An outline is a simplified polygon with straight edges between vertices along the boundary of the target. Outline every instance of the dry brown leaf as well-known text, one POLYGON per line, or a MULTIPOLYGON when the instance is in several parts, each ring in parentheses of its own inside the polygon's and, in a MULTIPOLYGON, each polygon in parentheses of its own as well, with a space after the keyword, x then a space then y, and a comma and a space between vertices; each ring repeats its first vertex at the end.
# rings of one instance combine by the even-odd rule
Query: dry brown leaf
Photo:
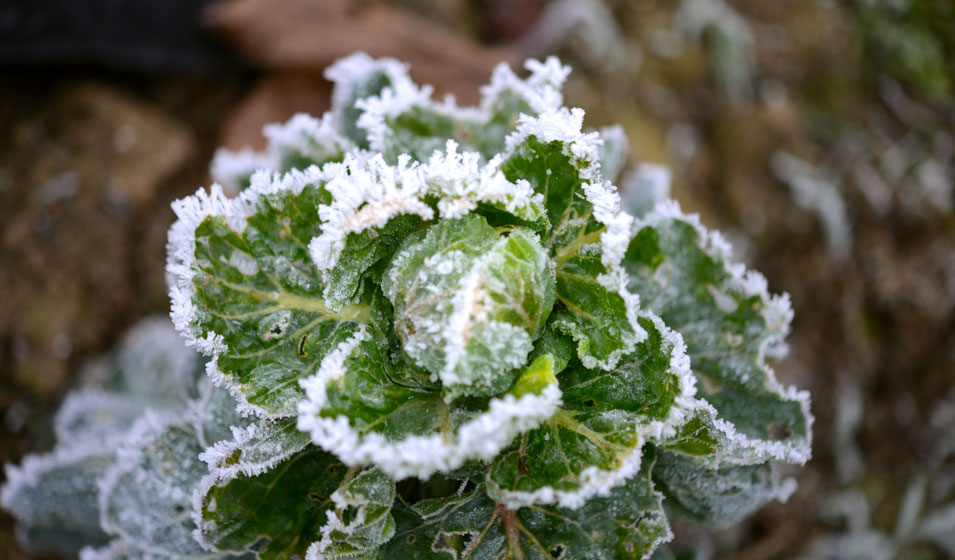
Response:
POLYGON ((334 60, 360 50, 375 56, 391 56, 410 63, 412 75, 418 82, 433 84, 438 92, 455 94, 462 102, 471 103, 476 101, 479 86, 485 83, 494 65, 501 61, 518 63, 518 52, 508 49, 487 47, 442 27, 438 24, 395 7, 373 3, 358 7, 346 0, 225 0, 214 5, 205 14, 206 23, 219 33, 251 62, 269 69, 288 70, 319 74, 334 60))

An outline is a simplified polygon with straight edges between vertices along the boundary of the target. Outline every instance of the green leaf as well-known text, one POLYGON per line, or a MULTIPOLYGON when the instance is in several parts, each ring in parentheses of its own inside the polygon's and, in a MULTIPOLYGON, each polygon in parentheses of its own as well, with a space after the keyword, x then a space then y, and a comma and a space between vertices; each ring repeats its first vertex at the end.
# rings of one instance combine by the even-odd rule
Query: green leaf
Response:
POLYGON ((556 265, 556 291, 558 304, 554 314, 554 326, 575 339, 579 357, 587 368, 610 369, 645 336, 636 323, 637 300, 626 290, 624 275, 619 265, 631 218, 619 210, 619 199, 613 186, 602 179, 598 157, 600 142, 597 133, 581 133, 583 111, 576 110, 545 113, 535 119, 523 117, 517 131, 509 139, 502 170, 510 181, 527 180, 543 196, 549 222, 553 228, 543 241, 556 265))
POLYGON ((336 508, 328 513, 328 522, 322 528, 322 539, 312 544, 308 551, 307 560, 329 560, 337 558, 378 558, 379 547, 392 538, 395 530, 395 522, 391 512, 396 496, 395 483, 380 470, 372 467, 359 471, 351 478, 347 478, 331 496, 336 508))
POLYGON ((310 445, 281 462, 273 468, 255 476, 239 473, 233 478, 222 480, 209 479, 200 490, 198 520, 202 541, 207 545, 222 551, 240 551, 256 550, 261 559, 282 559, 304 554, 311 543, 321 537, 320 531, 326 520, 326 515, 335 508, 331 497, 348 472, 348 468, 332 455, 310 445))
POLYGON ((462 395, 488 396, 504 391, 514 380, 512 373, 523 364, 549 313, 554 301, 554 278, 552 263, 535 235, 518 228, 502 236, 480 216, 472 214, 459 219, 441 220, 424 232, 409 237, 387 270, 382 288, 394 306, 396 332, 408 357, 441 380, 448 401, 462 395))
POLYGON ((369 327, 360 330, 327 356, 315 376, 303 382, 308 399, 302 404, 298 424, 299 429, 309 432, 314 442, 333 453, 348 465, 376 465, 386 473, 398 479, 414 476, 426 478, 437 472, 455 469, 472 459, 490 460, 519 433, 534 427, 555 412, 561 394, 555 383, 518 397, 511 395, 488 399, 475 398, 446 403, 439 391, 404 381, 414 376, 401 372, 409 366, 401 361, 392 362, 388 357, 388 340, 369 327))
POLYGON ((730 422, 732 445, 748 449, 755 463, 771 458, 803 464, 809 457, 812 419, 808 407, 808 394, 780 384, 766 361, 785 352, 784 340, 792 314, 787 296, 769 296, 763 277, 731 262, 728 247, 717 234, 706 231, 696 217, 683 215, 674 202, 660 205, 638 225, 626 253, 625 263, 630 279, 629 287, 646 305, 683 336, 702 398, 713 405, 721 420, 730 422))
POLYGON ((314 372, 327 350, 353 333, 359 324, 369 320, 367 304, 358 304, 331 311, 324 300, 321 278, 309 254, 307 243, 322 230, 316 208, 329 199, 320 173, 311 175, 289 174, 271 184, 254 186, 237 200, 226 200, 218 190, 178 202, 175 207, 180 218, 170 234, 171 253, 169 271, 177 278, 173 291, 173 317, 178 329, 204 352, 213 356, 212 375, 227 384, 247 410, 277 416, 293 415, 302 394, 297 382, 314 372))
POLYGON ((391 95, 415 95, 417 88, 408 77, 406 64, 390 58, 373 59, 363 52, 358 52, 335 62, 325 70, 325 77, 333 82, 332 105, 330 113, 338 130, 362 149, 368 149, 368 135, 358 122, 363 112, 356 104, 360 100, 379 95, 387 88, 391 95))
POLYGON ((211 480, 219 481, 231 479, 240 473, 250 476, 254 476, 272 469, 278 463, 303 450, 309 443, 308 435, 297 430, 294 418, 285 418, 276 420, 267 419, 251 425, 232 428, 232 439, 223 439, 203 451, 198 457, 208 465, 211 480))
POLYGON ((559 380, 564 399, 561 409, 539 427, 520 436, 511 447, 496 458, 488 475, 488 487, 494 498, 513 507, 530 504, 555 503, 568 507, 578 507, 595 495, 604 495, 613 487, 622 484, 640 469, 642 449, 647 444, 673 432, 684 422, 693 404, 694 381, 690 375, 682 341, 657 318, 648 316, 640 318, 640 324, 650 335, 610 371, 589 370, 577 363, 561 373, 559 380))
POLYGON ((506 136, 513 131, 521 114, 533 115, 559 107, 562 101, 561 88, 570 70, 560 65, 556 58, 551 57, 546 62, 528 61, 527 65, 530 75, 524 80, 517 77, 506 64, 498 65, 491 78, 491 83, 482 90, 482 100, 479 108, 458 108, 452 99, 438 104, 431 99, 431 86, 418 88, 406 80, 396 81, 377 95, 363 99, 355 105, 363 112, 357 124, 366 130, 371 149, 381 152, 389 162, 395 162, 400 154, 409 154, 414 160, 425 161, 435 150, 440 151, 448 140, 452 140, 466 150, 480 153, 485 160, 490 160, 504 149, 506 136))
MULTIPOLYGON (((268 124, 262 130, 268 142, 267 152, 275 163, 275 167, 266 170, 284 172, 296 169, 305 169, 312 165, 321 166, 329 162, 340 162, 349 150, 353 148, 353 142, 337 130, 334 121, 326 114, 321 120, 299 112, 284 124, 268 124)), ((254 180, 250 176, 250 182, 254 180)))
POLYGON ((385 558, 429 559, 450 558, 464 559, 501 558, 548 560, 553 558, 606 560, 648 558, 659 544, 670 539, 671 534, 661 502, 663 497, 653 490, 649 475, 653 460, 651 451, 645 459, 643 468, 626 485, 615 488, 606 496, 591 499, 576 510, 551 506, 532 506, 513 510, 493 501, 483 487, 441 500, 432 500, 426 506, 405 504, 400 500, 395 506, 396 534, 383 550, 385 558))

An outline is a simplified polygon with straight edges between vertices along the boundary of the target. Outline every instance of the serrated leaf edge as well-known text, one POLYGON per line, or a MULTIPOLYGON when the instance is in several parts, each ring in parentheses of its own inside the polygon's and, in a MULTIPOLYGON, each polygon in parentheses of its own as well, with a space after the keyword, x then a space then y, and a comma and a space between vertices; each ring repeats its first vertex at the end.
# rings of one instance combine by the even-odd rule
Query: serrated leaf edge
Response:
POLYGON ((193 537, 203 549, 215 552, 221 552, 203 536, 203 529, 210 530, 210 523, 214 528, 214 522, 204 519, 202 515, 204 498, 212 488, 221 485, 241 476, 254 477, 267 472, 307 446, 283 448, 281 453, 276 453, 264 461, 252 463, 245 461, 240 461, 232 465, 225 464, 226 459, 249 443, 269 433, 270 428, 275 428, 281 421, 273 419, 263 419, 258 423, 242 428, 232 427, 233 439, 220 441, 205 449, 197 458, 209 466, 210 473, 201 478, 192 495, 192 516, 196 527, 193 532, 193 537))
POLYGON ((814 418, 810 409, 810 395, 808 391, 781 384, 776 378, 774 370, 767 362, 767 357, 782 358, 787 352, 785 338, 788 334, 793 315, 789 295, 785 293, 777 295, 768 293, 768 284, 762 273, 746 269, 745 265, 734 262, 730 245, 718 231, 708 229, 702 225, 698 214, 685 214, 676 200, 668 199, 660 202, 649 214, 633 223, 633 233, 645 227, 656 227, 674 219, 689 224, 697 233, 698 247, 712 257, 724 263, 730 275, 733 286, 748 295, 757 297, 766 302, 763 312, 767 324, 775 327, 760 346, 756 362, 766 375, 765 388, 786 400, 798 403, 806 421, 806 437, 795 441, 769 441, 752 438, 738 432, 732 423, 719 417, 715 407, 700 399, 697 408, 712 414, 714 425, 732 444, 750 452, 740 462, 750 463, 771 458, 803 466, 811 457, 812 429, 814 418))
POLYGON ((507 63, 499 63, 492 72, 490 83, 481 88, 482 99, 479 107, 459 107, 453 96, 447 96, 441 103, 431 100, 433 89, 430 85, 416 86, 407 75, 407 66, 403 75, 390 76, 394 85, 384 88, 378 95, 358 100, 355 106, 363 111, 356 124, 367 131, 370 149, 380 152, 385 151, 390 131, 387 125, 387 119, 401 114, 416 106, 447 116, 479 122, 487 122, 492 118, 491 106, 496 96, 509 89, 523 98, 534 111, 541 112, 557 109, 563 104, 562 87, 570 72, 570 68, 561 64, 556 57, 550 56, 544 62, 528 58, 523 65, 531 74, 525 79, 518 78, 507 63))
POLYGON ((699 400, 694 398, 696 391, 696 380, 690 367, 690 362, 682 336, 677 332, 667 327, 659 317, 648 311, 641 311, 640 316, 651 320, 662 335, 664 347, 669 347, 670 356, 669 371, 678 378, 679 392, 665 419, 634 427, 638 442, 629 454, 623 458, 617 468, 607 471, 594 466, 586 467, 580 474, 581 486, 573 491, 561 490, 548 486, 529 492, 501 489, 491 478, 487 480, 488 495, 512 509, 532 505, 556 505, 573 509, 579 508, 588 500, 596 496, 604 497, 640 471, 642 458, 642 448, 647 443, 662 441, 674 435, 679 427, 683 425, 699 405, 699 400))
POLYGON ((521 144, 531 137, 535 137, 543 143, 560 142, 564 153, 578 169, 580 177, 588 182, 583 184, 584 197, 592 205, 594 218, 606 227, 600 238, 601 248, 601 261, 608 271, 596 278, 604 288, 620 296, 625 304, 627 320, 634 333, 634 338, 621 348, 613 352, 605 360, 599 360, 583 351, 582 344, 578 342, 578 353, 584 366, 590 369, 610 370, 614 368, 621 357, 633 351, 636 345, 648 336, 637 321, 640 304, 639 296, 629 291, 627 276, 621 264, 630 240, 631 230, 634 218, 621 209, 620 197, 615 186, 601 175, 599 153, 603 140, 598 132, 583 132, 584 110, 579 108, 568 109, 562 106, 554 110, 543 111, 536 117, 521 114, 518 120, 517 129, 505 138, 506 147, 501 157, 503 161, 515 154, 521 144))
POLYGON ((316 374, 299 382, 306 392, 306 398, 299 406, 298 429, 310 433, 314 443, 334 454, 345 464, 351 466, 374 464, 387 474, 398 480, 412 476, 426 478, 439 471, 446 472, 459 467, 471 459, 490 460, 519 434, 535 427, 555 413, 561 403, 561 392, 556 383, 547 386, 539 394, 529 393, 517 398, 510 394, 489 400, 489 410, 464 423, 450 441, 445 441, 441 435, 409 436, 397 441, 392 441, 377 433, 359 434, 351 426, 347 416, 341 415, 333 419, 318 416, 326 403, 326 384, 344 375, 343 364, 348 355, 367 335, 363 328, 326 356, 316 374))
MULTIPOLYGON (((172 413, 161 413, 148 409, 132 426, 125 439, 116 450, 116 461, 104 474, 99 483, 99 495, 100 525, 105 532, 129 543, 136 543, 136 549, 145 553, 165 557, 169 554, 167 550, 155 549, 142 543, 111 522, 108 515, 109 497, 113 490, 117 486, 122 475, 135 467, 143 453, 145 443, 168 427, 175 425, 185 426, 191 424, 191 419, 184 419, 172 413)), ((189 502, 189 496, 183 495, 183 501, 189 502)))
POLYGON ((167 272, 170 288, 171 309, 170 314, 176 329, 185 340, 187 346, 194 347, 211 359, 205 367, 216 386, 225 386, 239 402, 239 411, 245 415, 253 414, 262 417, 274 416, 261 407, 250 403, 229 376, 220 371, 215 364, 218 358, 226 349, 222 335, 211 331, 203 335, 195 324, 201 313, 193 300, 196 294, 194 279, 198 269, 195 257, 195 230, 207 217, 222 217, 235 232, 243 233, 248 219, 254 214, 260 201, 286 191, 298 196, 306 186, 326 182, 328 178, 342 172, 341 165, 330 165, 321 169, 313 165, 303 171, 293 170, 284 174, 274 174, 263 171, 256 172, 252 178, 251 186, 234 198, 227 197, 219 184, 213 184, 208 191, 200 189, 192 196, 174 201, 172 207, 177 217, 169 232, 167 245, 168 249, 167 272))

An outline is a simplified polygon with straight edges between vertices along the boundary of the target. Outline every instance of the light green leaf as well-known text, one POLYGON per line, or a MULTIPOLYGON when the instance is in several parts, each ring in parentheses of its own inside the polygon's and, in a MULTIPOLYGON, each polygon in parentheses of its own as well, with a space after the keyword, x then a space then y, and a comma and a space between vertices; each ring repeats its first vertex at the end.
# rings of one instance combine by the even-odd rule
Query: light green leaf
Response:
POLYGON ((480 216, 471 214, 463 218, 439 221, 426 231, 409 237, 387 270, 382 288, 394 306, 396 333, 410 359, 439 378, 449 401, 461 395, 489 396, 504 391, 514 380, 513 372, 523 364, 549 313, 554 301, 554 279, 551 261, 535 235, 518 228, 502 236, 480 216))
POLYGON ((645 444, 675 432, 685 420, 693 404, 694 382, 690 374, 682 340, 656 317, 641 317, 640 324, 650 335, 610 371, 586 369, 577 362, 558 376, 564 400, 561 409, 539 427, 520 436, 510 448, 497 457, 488 475, 488 486, 492 496, 512 507, 530 504, 556 503, 566 507, 578 507, 593 496, 606 494, 611 488, 622 484, 641 468, 641 452, 645 444))
POLYGON ((649 473, 653 463, 652 453, 648 453, 643 467, 626 485, 615 488, 605 497, 592 498, 576 510, 551 506, 532 506, 513 510, 493 501, 483 487, 444 499, 443 504, 434 499, 423 507, 398 502, 395 506, 396 532, 394 538, 383 548, 384 557, 422 560, 452 558, 460 560, 494 558, 548 560, 554 558, 600 560, 649 558, 657 546, 672 537, 661 502, 663 497, 653 490, 649 473))
POLYGON ((175 206, 180 218, 170 234, 171 253, 169 270, 177 278, 173 291, 173 317, 178 329, 203 351, 214 357, 211 373, 227 384, 244 405, 244 410, 279 416, 294 414, 302 394, 297 381, 311 374, 329 349, 350 335, 360 323, 369 321, 367 304, 357 304, 332 312, 323 298, 322 282, 306 248, 310 240, 321 232, 321 222, 316 212, 319 204, 329 199, 320 173, 308 175, 290 174, 267 185, 255 185, 236 200, 225 199, 219 190, 180 201, 175 206))
POLYGON ((448 404, 438 391, 412 382, 414 375, 403 371, 409 367, 401 361, 393 362, 387 358, 388 340, 369 327, 360 330, 327 356, 315 376, 303 382, 308 398, 301 406, 298 428, 311 434, 313 442, 334 453, 348 465, 376 465, 386 473, 398 479, 414 476, 425 479, 438 471, 450 472, 472 459, 490 460, 519 433, 532 428, 555 412, 561 393, 553 383, 517 397, 511 394, 489 399, 464 399, 448 404))
POLYGON ((536 119, 523 117, 517 132, 508 138, 508 149, 501 169, 510 181, 527 180, 543 198, 549 223, 554 226, 543 241, 550 252, 556 268, 557 305, 554 315, 554 325, 577 341, 577 352, 585 367, 610 369, 646 335, 636 323, 637 300, 626 289, 624 276, 619 264, 631 219, 619 210, 619 199, 613 186, 602 179, 598 157, 600 142, 597 133, 581 133, 583 111, 544 113, 536 119))
POLYGON ((714 233, 708 232, 700 225, 697 217, 683 215, 675 203, 667 202, 659 206, 638 225, 628 248, 625 261, 632 291, 639 295, 643 303, 683 336, 702 398, 713 405, 720 419, 733 425, 722 430, 730 435, 733 445, 750 450, 754 463, 773 458, 803 464, 809 457, 812 419, 808 407, 808 394, 779 384, 766 361, 785 352, 784 341, 792 314, 787 296, 769 296, 763 277, 730 262, 728 246, 714 233))

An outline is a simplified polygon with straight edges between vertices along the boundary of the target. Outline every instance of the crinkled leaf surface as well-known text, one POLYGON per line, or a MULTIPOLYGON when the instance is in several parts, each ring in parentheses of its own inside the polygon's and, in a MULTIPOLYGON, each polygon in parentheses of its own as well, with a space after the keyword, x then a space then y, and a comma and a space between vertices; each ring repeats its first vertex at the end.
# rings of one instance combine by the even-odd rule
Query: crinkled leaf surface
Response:
POLYGON ((395 530, 395 522, 391 512, 396 496, 395 483, 379 469, 373 467, 350 472, 339 489, 331 495, 336 508, 328 513, 328 521, 322 529, 322 539, 310 546, 305 560, 328 560, 336 558, 378 558, 379 547, 392 538, 395 530))
POLYGON ((297 380, 311 374, 329 349, 352 333, 359 322, 368 320, 367 305, 347 306, 335 313, 329 311, 322 296, 322 283, 307 250, 308 241, 319 233, 321 224, 315 208, 327 199, 327 192, 315 185, 307 185, 297 194, 290 190, 257 198, 255 211, 248 217, 242 230, 233 229, 225 217, 209 216, 195 229, 195 259, 193 304, 198 309, 192 327, 200 337, 219 335, 223 349, 215 359, 216 367, 253 407, 274 415, 293 415, 302 394, 297 380))
POLYGON ((557 140, 545 142, 532 135, 514 147, 502 166, 505 176, 512 181, 522 179, 528 180, 536 192, 543 194, 549 222, 553 227, 543 244, 550 250, 556 269, 556 294, 555 325, 577 341, 579 355, 585 366, 593 368, 598 365, 612 367, 618 358, 632 349, 642 333, 637 333, 628 314, 629 306, 622 296, 599 281, 601 276, 609 272, 602 259, 601 237, 606 227, 593 217, 593 206, 584 196, 584 184, 591 180, 583 175, 597 162, 573 157, 570 144, 557 140))
POLYGON ((535 385, 525 394, 491 398, 468 398, 448 404, 437 389, 417 381, 417 375, 401 360, 393 362, 388 358, 388 339, 370 327, 362 330, 327 356, 317 374, 304 382, 308 398, 301 408, 298 427, 312 434, 313 441, 333 452, 349 465, 374 464, 390 475, 400 478, 410 476, 427 477, 437 471, 455 469, 471 458, 490 459, 519 433, 534 426, 555 412, 559 399, 559 390, 554 382, 535 385))
POLYGON ((590 370, 576 362, 560 374, 559 380, 564 399, 561 409, 539 427, 520 436, 513 445, 496 459, 489 473, 489 483, 498 499, 513 505, 542 502, 576 506, 595 494, 622 482, 640 467, 642 445, 682 422, 685 414, 677 400, 688 391, 685 355, 679 339, 659 322, 646 317, 639 322, 650 335, 610 371, 590 370))
POLYGON ((394 305, 395 329, 406 353, 419 365, 441 379, 449 399, 461 395, 489 395, 503 392, 513 381, 513 376, 505 375, 523 364, 551 309, 554 299, 554 276, 552 264, 536 235, 519 229, 502 236, 480 216, 472 214, 462 218, 439 221, 422 234, 409 238, 388 269, 383 289, 394 305))
POLYGON ((494 502, 482 485, 460 495, 409 505, 399 500, 395 507, 397 529, 394 537, 383 549, 385 558, 434 559, 444 558, 467 559, 511 558, 530 559, 590 559, 599 560, 648 558, 660 543, 669 540, 671 534, 662 505, 662 496, 653 489, 650 477, 653 459, 648 455, 641 470, 624 485, 616 488, 605 497, 593 498, 577 509, 548 506, 530 506, 514 511, 494 502))
POLYGON ((210 487, 201 500, 199 515, 202 538, 208 544, 222 551, 257 550, 260 558, 288 558, 294 555, 304 555, 310 545, 321 538, 321 529, 336 506, 331 496, 350 473, 349 468, 332 455, 311 445, 268 470, 255 476, 239 473, 210 487))
POLYGON ((703 229, 695 218, 683 215, 673 203, 664 203, 639 225, 627 250, 625 261, 631 291, 640 295, 642 304, 661 316, 667 325, 681 333, 686 343, 693 370, 699 381, 699 395, 715 407, 720 417, 732 423, 741 434, 763 444, 765 456, 801 463, 808 459, 811 418, 808 412, 808 396, 780 385, 765 360, 781 353, 791 314, 787 298, 768 296, 763 278, 728 262, 728 248, 703 229))

